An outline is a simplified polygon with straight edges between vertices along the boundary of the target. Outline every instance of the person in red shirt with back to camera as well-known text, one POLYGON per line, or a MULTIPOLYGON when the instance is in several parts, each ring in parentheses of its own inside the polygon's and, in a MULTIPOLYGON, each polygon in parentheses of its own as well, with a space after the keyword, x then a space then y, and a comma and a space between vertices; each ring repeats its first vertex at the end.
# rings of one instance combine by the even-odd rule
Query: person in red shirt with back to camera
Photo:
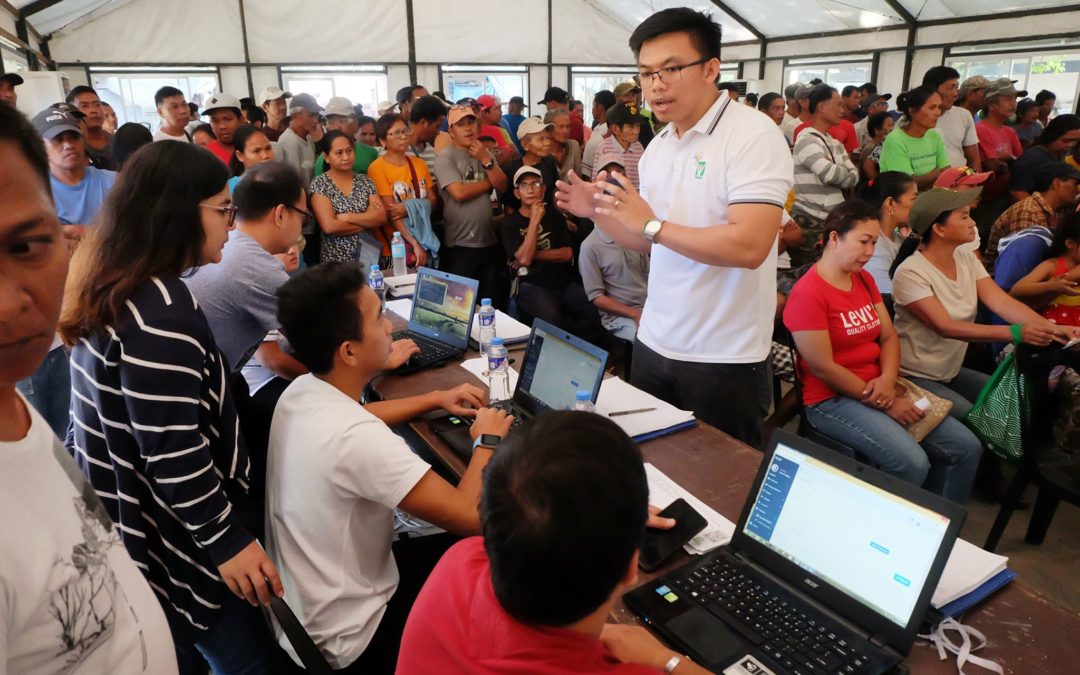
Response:
POLYGON ((465 539, 448 550, 431 574, 413 606, 403 633, 397 675, 487 675, 528 672, 532 675, 610 674, 615 675, 697 675, 709 672, 661 644, 642 627, 605 624, 616 600, 638 582, 638 555, 648 518, 648 489, 640 450, 617 425, 601 415, 557 410, 523 424, 502 443, 485 470, 480 509, 483 537, 465 539))

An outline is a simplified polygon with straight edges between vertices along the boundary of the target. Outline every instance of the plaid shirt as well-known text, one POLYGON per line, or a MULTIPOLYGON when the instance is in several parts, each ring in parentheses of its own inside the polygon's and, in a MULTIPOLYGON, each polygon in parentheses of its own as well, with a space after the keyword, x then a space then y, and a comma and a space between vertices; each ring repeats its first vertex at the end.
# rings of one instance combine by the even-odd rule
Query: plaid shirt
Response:
POLYGON ((999 253, 998 246, 1002 238, 1019 232, 1035 226, 1043 226, 1053 230, 1055 218, 1053 209, 1048 205, 1041 193, 1036 192, 1030 197, 1022 200, 1012 205, 994 222, 989 235, 989 240, 984 253, 984 263, 988 271, 992 272, 994 263, 999 253))

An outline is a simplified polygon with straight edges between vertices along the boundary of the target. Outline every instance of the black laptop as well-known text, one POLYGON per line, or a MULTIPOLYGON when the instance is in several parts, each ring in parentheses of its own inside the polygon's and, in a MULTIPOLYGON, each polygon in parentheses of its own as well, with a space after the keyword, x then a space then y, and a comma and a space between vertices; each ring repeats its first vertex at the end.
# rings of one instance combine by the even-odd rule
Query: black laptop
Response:
POLYGON ((776 431, 730 543, 624 595, 625 603, 657 632, 706 668, 733 675, 845 673, 873 674, 888 672, 908 654, 966 514, 965 508, 790 433, 776 431))
POLYGON ((418 269, 416 283, 408 329, 393 333, 393 339, 413 339, 421 351, 393 372, 400 374, 409 373, 456 358, 466 351, 478 292, 478 281, 449 273, 423 267, 418 269))
MULTIPOLYGON (((534 319, 519 378, 512 399, 494 404, 515 417, 514 426, 548 410, 567 410, 575 403, 577 390, 591 390, 591 399, 595 404, 605 372, 608 355, 606 351, 568 332, 540 319, 534 319)), ((469 433, 469 423, 452 415, 431 421, 433 429, 455 452, 466 458, 471 457, 472 443, 469 433)))

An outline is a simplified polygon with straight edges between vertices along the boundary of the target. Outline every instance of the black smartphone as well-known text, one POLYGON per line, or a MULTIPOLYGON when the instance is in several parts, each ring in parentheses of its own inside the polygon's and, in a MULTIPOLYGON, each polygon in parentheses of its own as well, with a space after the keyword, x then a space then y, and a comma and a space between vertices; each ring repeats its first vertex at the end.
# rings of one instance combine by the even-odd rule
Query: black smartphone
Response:
POLYGON ((646 533, 639 557, 639 567, 646 571, 654 570, 707 526, 707 521, 683 499, 679 498, 659 513, 658 516, 676 519, 675 526, 667 530, 647 528, 646 533))

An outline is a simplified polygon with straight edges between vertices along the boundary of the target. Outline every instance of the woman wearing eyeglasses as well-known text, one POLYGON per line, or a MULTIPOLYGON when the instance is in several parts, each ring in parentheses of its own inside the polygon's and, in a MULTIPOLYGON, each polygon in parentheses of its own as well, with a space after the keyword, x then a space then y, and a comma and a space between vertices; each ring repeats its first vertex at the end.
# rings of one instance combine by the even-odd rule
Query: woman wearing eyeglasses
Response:
POLYGON ((314 179, 310 187, 311 205, 323 235, 320 244, 320 260, 324 262, 330 260, 349 262, 361 261, 368 265, 378 263, 380 256, 390 256, 389 243, 376 240, 376 233, 388 223, 386 212, 377 196, 375 186, 368 177, 353 170, 355 155, 354 143, 343 131, 336 130, 327 133, 322 142, 327 171, 314 179))
POLYGON ((405 155, 409 148, 410 130, 409 126, 401 115, 392 113, 380 117, 375 124, 375 135, 385 150, 385 154, 371 163, 368 169, 368 176, 374 185, 391 222, 388 226, 381 228, 381 240, 390 241, 394 231, 400 232, 415 254, 415 266, 424 266, 429 254, 405 224, 410 221, 418 221, 412 223, 414 231, 431 233, 431 213, 435 209, 438 198, 429 169, 423 160, 405 155), (413 200, 426 200, 430 208, 420 209, 413 200))
POLYGON ((270 672, 271 640, 253 606, 283 592, 277 572, 259 544, 240 522, 229 493, 248 491, 249 459, 237 435, 237 422, 225 364, 204 315, 180 277, 192 268, 219 262, 236 214, 226 184, 225 165, 201 149, 185 143, 155 143, 133 156, 109 196, 95 228, 73 258, 60 326, 62 338, 71 347, 72 425, 67 446, 107 508, 128 551, 157 593, 173 631, 181 673, 195 672, 204 658, 217 673, 244 663, 247 672, 270 672))

